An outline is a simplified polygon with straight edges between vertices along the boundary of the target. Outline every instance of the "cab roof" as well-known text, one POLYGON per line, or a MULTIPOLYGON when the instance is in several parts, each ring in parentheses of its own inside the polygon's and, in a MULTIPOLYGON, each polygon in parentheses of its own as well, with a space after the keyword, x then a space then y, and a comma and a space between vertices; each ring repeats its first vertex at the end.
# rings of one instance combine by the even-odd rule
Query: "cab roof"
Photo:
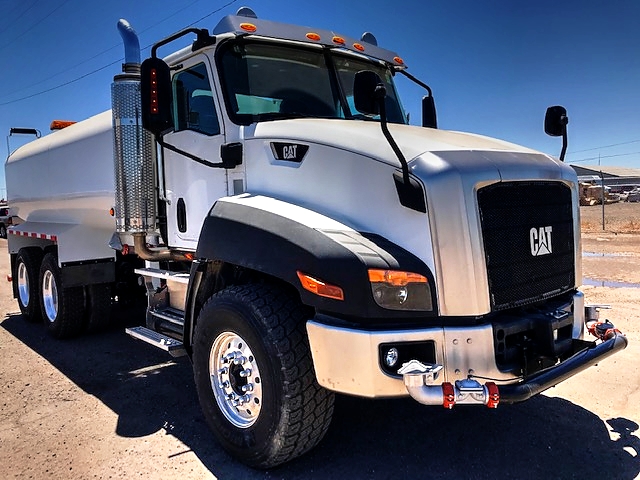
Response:
POLYGON ((256 18, 252 16, 230 15, 221 19, 213 31, 213 35, 218 35, 231 33, 241 36, 249 36, 254 35, 264 37, 289 40, 347 50, 381 60, 398 68, 406 68, 403 60, 394 52, 377 46, 375 38, 370 34, 364 34, 361 40, 338 34, 333 31, 271 21, 256 18))

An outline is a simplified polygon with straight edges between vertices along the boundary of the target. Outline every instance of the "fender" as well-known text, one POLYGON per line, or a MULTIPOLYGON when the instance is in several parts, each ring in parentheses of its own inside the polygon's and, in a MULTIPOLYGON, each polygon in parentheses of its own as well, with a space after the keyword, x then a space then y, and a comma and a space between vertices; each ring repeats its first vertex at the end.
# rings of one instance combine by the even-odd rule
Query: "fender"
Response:
POLYGON ((220 261, 240 266, 278 278, 294 286, 298 291, 303 303, 324 312, 372 321, 391 318, 414 318, 435 315, 435 290, 431 289, 433 312, 413 312, 389 310, 380 307, 374 302, 368 277, 368 269, 372 268, 410 271, 424 275, 434 287, 433 276, 426 265, 416 256, 378 235, 359 232, 339 222, 311 210, 268 197, 246 195, 217 201, 204 222, 196 253, 199 261, 220 261), (342 287, 344 294, 344 301, 317 296, 301 287, 296 271, 301 271, 325 282, 342 287))
POLYGON ((12 227, 8 231, 8 250, 11 255, 17 254, 22 247, 37 247, 43 250, 55 248, 62 273, 62 277, 66 286, 81 286, 99 283, 111 283, 115 281, 115 251, 108 246, 112 231, 85 225, 66 223, 27 221, 12 227))

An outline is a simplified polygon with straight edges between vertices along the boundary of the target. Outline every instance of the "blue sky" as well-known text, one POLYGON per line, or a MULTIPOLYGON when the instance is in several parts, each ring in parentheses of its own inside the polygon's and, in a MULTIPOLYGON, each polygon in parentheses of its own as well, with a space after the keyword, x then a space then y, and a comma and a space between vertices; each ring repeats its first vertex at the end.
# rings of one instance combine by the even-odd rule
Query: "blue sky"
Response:
MULTIPOLYGON (((0 53, 4 66, 0 81, 0 131, 5 138, 11 127, 36 128, 47 134, 52 119, 81 120, 110 108, 110 86, 113 76, 119 72, 123 51, 115 22, 125 17, 139 33, 143 59, 148 56, 150 44, 192 23, 211 30, 223 15, 234 13, 239 6, 250 5, 261 18, 331 29, 356 38, 364 31, 374 32, 381 46, 398 52, 413 74, 433 87, 441 128, 480 133, 521 144, 558 156, 562 142, 544 135, 542 124, 546 107, 560 103, 566 107, 570 118, 568 160, 585 166, 610 165, 640 167, 640 2, 636 0, 539 0, 528 2, 509 0, 430 0, 399 2, 372 0, 364 2, 326 0, 285 2, 272 0, 241 1, 187 0, 0 0, 0 53)), ((419 123, 421 90, 400 78, 399 87, 404 106, 419 123)), ((4 172, 0 172, 0 198, 4 195, 4 172)), ((20 144, 18 137, 11 137, 12 149, 20 144)))

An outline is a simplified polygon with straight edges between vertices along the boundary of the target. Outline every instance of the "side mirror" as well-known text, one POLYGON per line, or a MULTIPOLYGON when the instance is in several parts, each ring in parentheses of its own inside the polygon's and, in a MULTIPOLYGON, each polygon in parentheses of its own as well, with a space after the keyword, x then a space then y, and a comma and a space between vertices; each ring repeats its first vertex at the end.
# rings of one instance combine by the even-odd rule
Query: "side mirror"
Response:
POLYGON ((152 57, 145 60, 141 65, 141 94, 142 124, 144 128, 158 137, 169 131, 174 129, 173 118, 171 111, 172 97, 172 90, 170 70, 168 65, 161 59, 152 57))
POLYGON ((355 73, 353 91, 355 108, 361 113, 374 116, 380 114, 380 99, 384 99, 386 95, 386 90, 380 77, 373 71, 366 70, 355 73))
POLYGON ((433 96, 429 95, 430 96, 424 96, 422 100, 422 127, 432 128, 437 129, 437 118, 435 106, 435 102, 433 96))
POLYGON ((563 136, 566 132, 566 127, 568 123, 567 110, 561 106, 551 106, 546 111, 544 127, 546 133, 551 136, 563 136))
POLYGON ((564 161, 567 148, 567 132, 568 118, 566 109, 561 106, 551 106, 546 111, 544 128, 546 133, 551 136, 562 136, 563 144, 559 160, 564 161))

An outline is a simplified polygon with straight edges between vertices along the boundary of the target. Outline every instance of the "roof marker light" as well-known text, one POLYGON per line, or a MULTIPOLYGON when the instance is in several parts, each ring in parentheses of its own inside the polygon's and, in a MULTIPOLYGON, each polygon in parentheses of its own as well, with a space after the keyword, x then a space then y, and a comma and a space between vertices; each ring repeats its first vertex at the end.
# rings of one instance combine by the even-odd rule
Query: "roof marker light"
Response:
POLYGON ((312 293, 319 296, 342 301, 344 300, 344 295, 343 291, 340 287, 326 283, 297 270, 297 274, 303 288, 312 293))
POLYGON ((358 43, 354 43, 353 46, 355 49, 362 52, 365 51, 365 48, 362 44, 358 43))
POLYGON ((404 65, 404 62, 402 58, 398 56, 395 56, 394 59, 395 62, 401 65, 404 65))
POLYGON ((73 121, 55 120, 54 120, 53 120, 50 125, 50 129, 51 131, 60 130, 72 125, 78 122, 73 121))
POLYGON ((254 24, 250 23, 241 23, 239 26, 241 29, 251 33, 256 32, 257 28, 254 24))
POLYGON ((320 41, 321 39, 320 35, 316 33, 312 32, 310 32, 306 34, 306 36, 309 40, 316 41, 320 41))
POLYGON ((345 42, 344 38, 338 36, 334 36, 332 39, 333 42, 340 45, 345 45, 346 42, 345 42))

